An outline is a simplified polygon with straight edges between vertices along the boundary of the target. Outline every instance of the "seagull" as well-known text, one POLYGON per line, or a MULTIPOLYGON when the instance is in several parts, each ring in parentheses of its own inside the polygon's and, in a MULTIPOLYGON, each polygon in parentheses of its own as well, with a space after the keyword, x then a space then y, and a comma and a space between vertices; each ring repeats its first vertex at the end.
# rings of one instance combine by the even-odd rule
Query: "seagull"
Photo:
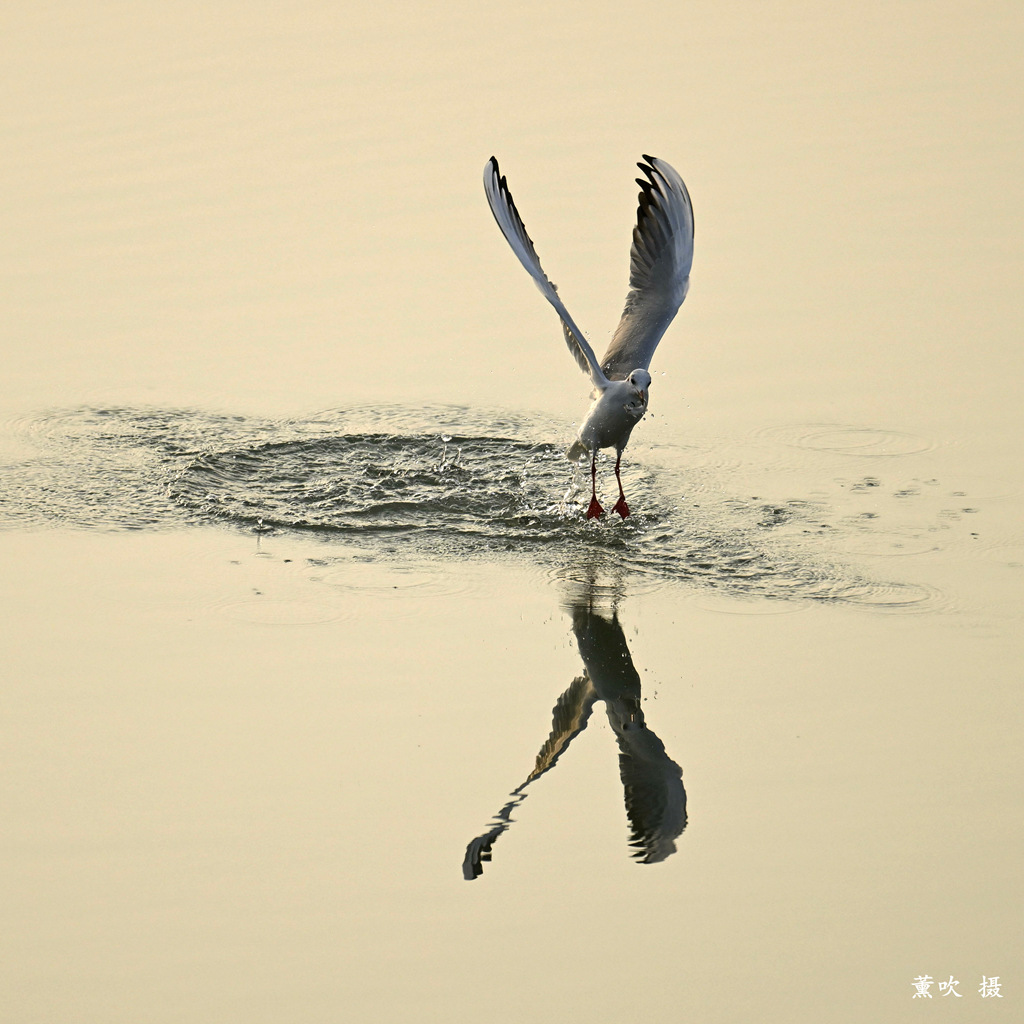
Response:
POLYGON ((592 497, 585 516, 588 520, 605 514, 596 496, 596 461, 598 449, 615 448, 619 498, 612 510, 624 518, 630 514, 620 476, 621 456, 633 429, 647 411, 651 376, 647 369, 661 339, 687 294, 693 254, 694 218, 689 194, 679 173, 665 161, 646 155, 638 165, 645 177, 635 179, 640 187, 637 221, 631 244, 629 288, 623 314, 601 363, 559 297, 556 288, 545 273, 495 157, 491 157, 484 170, 484 188, 494 218, 514 253, 559 315, 569 351, 593 385, 592 404, 566 457, 574 461, 591 454, 592 497))

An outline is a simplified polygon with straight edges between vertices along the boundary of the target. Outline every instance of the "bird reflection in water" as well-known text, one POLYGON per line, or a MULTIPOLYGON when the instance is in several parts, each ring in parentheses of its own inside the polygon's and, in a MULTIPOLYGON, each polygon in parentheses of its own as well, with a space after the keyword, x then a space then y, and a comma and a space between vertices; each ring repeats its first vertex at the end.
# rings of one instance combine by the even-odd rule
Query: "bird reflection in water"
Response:
POLYGON ((606 615, 594 608, 592 591, 574 600, 570 606, 576 643, 584 664, 584 674, 576 677, 554 705, 551 733, 538 754, 535 767, 494 818, 493 826, 468 844, 462 870, 466 881, 479 877, 497 839, 513 824, 512 812, 526 799, 528 787, 539 777, 552 769, 575 737, 585 729, 596 701, 602 700, 619 748, 619 765, 634 857, 642 863, 660 863, 676 851, 675 841, 687 824, 686 799, 681 767, 669 757, 661 740, 646 724, 641 705, 641 683, 614 608, 606 615))

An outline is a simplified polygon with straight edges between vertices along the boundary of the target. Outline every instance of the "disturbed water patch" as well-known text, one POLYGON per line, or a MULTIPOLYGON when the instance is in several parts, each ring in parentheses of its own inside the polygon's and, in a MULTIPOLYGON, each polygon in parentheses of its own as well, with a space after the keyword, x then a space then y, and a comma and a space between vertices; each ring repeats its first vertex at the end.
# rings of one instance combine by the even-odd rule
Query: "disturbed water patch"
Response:
POLYGON ((515 539, 528 532, 534 541, 550 536, 560 520, 557 506, 550 503, 552 492, 565 491, 569 475, 564 455, 552 446, 506 437, 435 434, 401 435, 384 431, 265 443, 199 454, 177 472, 168 487, 168 494, 181 506, 207 517, 267 528, 307 529, 335 533, 429 533, 436 529, 494 539, 515 539))
MULTIPOLYGON (((699 476, 682 460, 673 467, 669 446, 659 445, 660 464, 656 469, 631 450, 622 474, 635 515, 587 522, 581 512, 589 493, 589 475, 568 463, 557 443, 565 428, 542 419, 451 407, 327 411, 305 419, 277 421, 192 411, 115 408, 65 410, 14 425, 20 440, 31 442, 37 454, 3 467, 0 528, 56 524, 81 528, 142 529, 216 523, 257 533, 300 531, 362 549, 375 566, 433 560, 509 557, 530 559, 547 575, 564 583, 633 590, 672 581, 687 583, 701 592, 735 597, 764 612, 775 602, 841 602, 885 609, 935 606, 941 595, 925 587, 867 579, 840 561, 840 552, 872 547, 870 519, 838 512, 819 497, 739 497, 727 490, 734 474, 704 468, 699 476)), ((337 586, 349 586, 353 577, 350 556, 327 551, 316 567, 337 586)), ((614 493, 614 476, 606 459, 599 475, 604 491, 614 493)), ((872 492, 871 479, 863 478, 848 489, 872 492)), ((411 582, 398 577, 387 585, 398 592, 411 582)), ((299 607, 288 614, 312 614, 299 607)))

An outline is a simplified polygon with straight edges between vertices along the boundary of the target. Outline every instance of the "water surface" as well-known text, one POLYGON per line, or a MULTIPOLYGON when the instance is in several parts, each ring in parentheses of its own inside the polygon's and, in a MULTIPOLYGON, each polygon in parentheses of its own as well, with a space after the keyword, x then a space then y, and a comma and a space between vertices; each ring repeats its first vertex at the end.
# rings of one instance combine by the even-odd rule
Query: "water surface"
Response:
POLYGON ((446 5, 157 7, 64 0, 4 12, 1 243, 5 385, 0 404, 0 613, 7 628, 3 723, 5 1010, 10 1019, 96 1022, 416 1020, 915 1021, 957 1004, 962 1016, 1014 1018, 1019 1001, 1020 926, 1021 405, 1021 11, 1012 4, 717 5, 446 5), (485 160, 499 156, 543 262, 599 350, 621 313, 635 205, 634 163, 644 151, 669 160, 686 178, 698 220, 692 290, 652 364, 651 410, 625 453, 629 520, 582 521, 586 486, 562 455, 586 406, 587 384, 566 356, 556 321, 496 232, 479 185, 485 160), (1001 977, 1003 996, 981 1000, 981 977, 1001 977), (913 979, 928 975, 934 996, 915 1000, 913 979), (956 977, 963 997, 942 997, 936 983, 956 977))

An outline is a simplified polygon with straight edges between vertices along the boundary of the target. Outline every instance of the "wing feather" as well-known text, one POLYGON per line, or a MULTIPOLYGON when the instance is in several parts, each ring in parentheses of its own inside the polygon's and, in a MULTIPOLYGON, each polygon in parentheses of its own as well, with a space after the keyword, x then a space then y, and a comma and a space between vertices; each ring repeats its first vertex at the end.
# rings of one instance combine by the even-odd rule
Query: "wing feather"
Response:
POLYGON ((639 202, 630 255, 630 288, 621 319, 601 363, 601 368, 610 379, 623 379, 635 368, 648 369, 658 344, 686 296, 693 255, 694 223, 692 206, 687 189, 679 174, 665 161, 644 155, 644 163, 637 164, 646 177, 636 179, 640 187, 639 202))
POLYGON ((492 157, 484 169, 484 187, 492 214, 511 248, 543 294, 559 314, 562 322, 565 339, 570 352, 581 369, 589 375, 595 386, 602 388, 607 386, 608 380, 602 371, 593 350, 557 295, 557 288, 548 278, 542 268, 532 241, 519 214, 507 185, 506 177, 501 175, 496 158, 492 157))

